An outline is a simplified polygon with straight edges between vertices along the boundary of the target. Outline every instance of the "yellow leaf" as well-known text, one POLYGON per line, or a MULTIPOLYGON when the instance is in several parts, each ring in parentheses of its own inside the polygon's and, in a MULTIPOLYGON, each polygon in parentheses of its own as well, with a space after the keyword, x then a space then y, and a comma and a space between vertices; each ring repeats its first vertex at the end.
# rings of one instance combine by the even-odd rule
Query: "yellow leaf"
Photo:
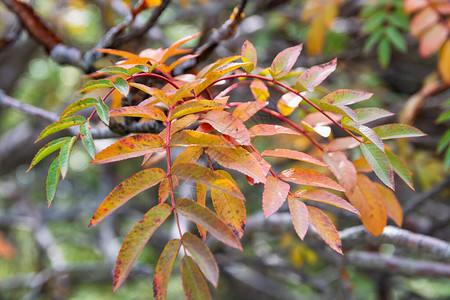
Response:
POLYGON ((160 6, 162 2, 162 0, 144 0, 145 5, 148 7, 153 7, 160 6))
POLYGON ((439 57, 438 66, 439 71, 444 81, 448 84, 450 84, 450 39, 447 39, 447 40, 441 49, 439 57))

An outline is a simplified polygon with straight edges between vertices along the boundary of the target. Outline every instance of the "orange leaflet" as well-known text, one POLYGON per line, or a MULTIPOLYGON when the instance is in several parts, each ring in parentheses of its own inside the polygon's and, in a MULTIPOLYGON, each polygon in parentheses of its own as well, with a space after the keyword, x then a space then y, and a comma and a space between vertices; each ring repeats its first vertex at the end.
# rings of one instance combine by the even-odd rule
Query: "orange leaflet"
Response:
POLYGON ((242 121, 244 122, 251 118, 254 115, 260 110, 269 104, 268 100, 263 102, 257 101, 249 101, 251 102, 247 102, 239 104, 234 110, 232 115, 238 118, 242 121))
MULTIPOLYGON (((179 131, 190 125, 198 120, 198 116, 191 114, 176 120, 177 121, 173 121, 171 125, 170 136, 172 136, 179 131)), ((165 140, 167 137, 167 128, 163 129, 158 135, 165 140)))
POLYGON ((203 147, 191 146, 185 149, 176 159, 173 163, 173 165, 180 163, 196 163, 202 154, 203 152, 203 147))
POLYGON ((214 127, 216 130, 233 138, 241 145, 249 145, 251 142, 249 133, 243 122, 241 120, 227 112, 219 110, 215 110, 207 113, 204 118, 201 122, 207 123, 214 127))
POLYGON ((262 201, 263 205, 263 210, 266 217, 269 217, 279 209, 285 201, 288 195, 290 188, 289 184, 278 179, 273 176, 268 176, 264 189, 262 201))
POLYGON ((383 230, 387 223, 387 212, 381 195, 377 188, 371 180, 362 174, 358 174, 357 179, 357 184, 353 193, 353 194, 347 196, 351 203, 360 213, 360 217, 363 224, 369 232, 377 236, 382 234, 383 230))
POLYGON ((327 167, 327 165, 319 160, 305 153, 293 150, 287 149, 276 149, 274 150, 265 150, 262 154, 262 156, 287 158, 302 161, 321 166, 327 167))
POLYGON ((114 211, 136 195, 160 182, 166 177, 166 173, 162 169, 156 168, 144 170, 135 174, 114 188, 114 189, 103 201, 95 213, 90 222, 89 227, 97 225, 100 222, 114 211))
POLYGON ((186 147, 191 146, 210 147, 214 147, 235 148, 232 144, 222 137, 216 135, 189 130, 184 130, 179 132, 172 137, 170 143, 171 146, 184 146, 186 147))
POLYGON ((297 198, 300 198, 313 201, 316 201, 336 206, 344 209, 359 215, 359 212, 347 201, 336 195, 322 190, 314 189, 310 189, 306 190, 302 190, 298 191, 293 195, 297 198))
POLYGON ((308 210, 305 204, 301 201, 290 196, 288 196, 288 200, 289 208, 294 228, 298 236, 303 240, 307 232, 309 224, 308 210))
POLYGON ((192 258, 195 262, 205 277, 212 283, 214 287, 217 287, 218 282, 219 278, 219 269, 214 257, 208 247, 204 244, 202 240, 196 236, 188 232, 183 234, 182 240, 183 244, 190 253, 192 258))
POLYGON ((215 238, 229 246, 237 249, 242 250, 242 247, 240 243, 238 238, 224 222, 215 214, 207 208, 202 206, 196 202, 190 199, 182 198, 177 201, 176 206, 176 211, 188 219, 195 223, 200 225, 209 231, 215 238))
POLYGON ((159 226, 163 223, 172 212, 172 208, 166 204, 162 204, 154 207, 145 214, 142 220, 136 223, 125 239, 119 252, 114 270, 113 279, 113 288, 115 292, 123 283, 131 270, 134 263, 145 245, 159 226))
POLYGON ((171 120, 182 117, 183 116, 200 112, 203 112, 216 109, 220 109, 227 108, 227 106, 220 103, 216 101, 208 100, 192 100, 184 102, 176 107, 172 112, 171 116, 171 120))
POLYGON ((128 107, 123 107, 110 111, 110 117, 124 116, 139 117, 146 118, 154 120, 166 121, 166 116, 163 111, 155 107, 149 106, 126 106, 128 107))
POLYGON ((251 137, 260 136, 270 136, 282 134, 297 135, 301 135, 301 134, 289 128, 280 125, 262 124, 258 124, 249 129, 249 134, 251 137))
POLYGON ((224 167, 231 169, 236 170, 252 178, 255 183, 265 182, 265 174, 262 169, 261 165, 256 159, 253 155, 243 148, 239 147, 234 148, 230 148, 210 147, 205 152, 211 156, 215 161, 224 167))
POLYGON ((173 239, 167 243, 160 256, 156 265, 153 280, 153 286, 154 296, 156 300, 161 300, 166 299, 167 295, 167 289, 170 278, 171 273, 173 266, 181 245, 181 241, 178 239, 173 239))
POLYGON ((187 299, 200 299, 205 300, 212 299, 206 282, 203 276, 191 257, 187 256, 184 256, 181 261, 180 266, 180 273, 184 292, 187 299))
POLYGON ((402 226, 403 218, 403 211, 401 206, 397 198, 393 192, 387 188, 382 185, 375 183, 375 187, 376 186, 384 201, 385 207, 386 207, 387 215, 400 227, 402 226))
POLYGON ((357 173, 355 168, 352 162, 348 160, 347 156, 341 152, 336 152, 330 153, 324 152, 323 156, 323 160, 327 163, 330 169, 341 185, 345 188, 347 192, 351 194, 355 188, 356 182, 356 177, 357 173))
MULTIPOLYGON (((205 206, 206 202, 207 186, 203 184, 197 183, 196 186, 196 191, 197 203, 198 203, 203 206, 205 206)), ((207 236, 207 230, 203 227, 197 224, 196 223, 197 229, 203 241, 205 241, 207 236)))
POLYGON ((241 199, 245 199, 238 187, 232 182, 226 178, 217 173, 212 171, 209 169, 202 166, 190 163, 179 163, 181 164, 174 165, 172 169, 172 175, 178 178, 183 180, 187 180, 198 183, 204 184, 208 186, 216 188, 241 199))
POLYGON ((319 172, 313 170, 298 168, 294 168, 285 170, 279 174, 279 178, 286 181, 298 184, 310 186, 314 186, 332 189, 334 190, 341 191, 345 192, 345 189, 334 181, 328 177, 319 172))
POLYGON ((343 255, 342 248, 341 240, 338 232, 336 228, 332 222, 324 212, 317 208, 309 206, 307 206, 310 221, 313 226, 324 241, 334 250, 339 253, 343 255))
POLYGON ((126 137, 116 142, 110 146, 103 150, 99 152, 91 163, 97 164, 113 162, 136 157, 144 155, 150 152, 154 152, 154 149, 161 148, 161 152, 165 144, 163 139, 156 135, 152 134, 138 134, 126 137))

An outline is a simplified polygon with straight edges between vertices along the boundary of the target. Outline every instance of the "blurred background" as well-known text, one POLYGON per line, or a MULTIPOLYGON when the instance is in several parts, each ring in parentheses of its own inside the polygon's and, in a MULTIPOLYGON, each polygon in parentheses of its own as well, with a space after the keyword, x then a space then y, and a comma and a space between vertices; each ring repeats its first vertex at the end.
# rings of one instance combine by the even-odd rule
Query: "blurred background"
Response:
MULTIPOLYGON (((221 57, 239 55, 244 40, 249 40, 256 46, 259 66, 269 66, 275 55, 285 48, 302 43, 306 45, 295 67, 299 70, 338 58, 338 68, 324 84, 327 89, 349 88, 375 93, 365 106, 382 107, 397 114, 382 122, 412 124, 429 135, 390 144, 413 171, 416 191, 411 191, 397 178, 396 194, 405 211, 403 229, 449 242, 450 157, 449 145, 450 95, 450 4, 445 0, 414 1, 392 0, 332 0, 310 1, 256 0, 252 1, 184 0, 163 1, 161 6, 143 10, 130 21, 131 8, 139 6, 139 1, 123 0, 24 0, 32 10, 20 6, 21 1, 2 0, 0 4, 0 178, 0 299, 153 299, 152 274, 162 248, 171 237, 173 228, 166 223, 153 237, 140 256, 126 284, 116 293, 112 293, 112 271, 120 245, 131 227, 156 200, 157 189, 153 188, 132 200, 96 227, 88 229, 89 220, 97 207, 114 186, 140 169, 140 160, 93 167, 84 148, 75 147, 71 156, 69 175, 59 185, 54 203, 47 209, 45 180, 51 160, 45 160, 29 172, 25 173, 33 156, 44 143, 32 143, 49 122, 10 107, 10 98, 57 114, 81 96, 75 92, 87 81, 86 74, 111 63, 111 57, 96 57, 90 61, 71 59, 79 53, 88 53, 95 47, 118 48, 137 53, 147 48, 165 47, 187 35, 202 32, 201 37, 186 44, 201 53, 192 72, 221 57), (37 16, 59 37, 67 48, 66 58, 55 52, 45 30, 37 31, 37 37, 30 37, 29 24, 40 27, 37 16), (235 6, 244 10, 246 16, 232 28, 226 27, 235 6), (230 31, 209 45, 218 28, 230 31), (113 32, 123 26, 119 34, 113 32)), ((420 271, 405 272, 392 269, 379 270, 350 259, 336 260, 321 241, 309 233, 303 243, 286 220, 286 208, 266 221, 261 212, 262 188, 247 185, 244 177, 238 184, 247 198, 248 225, 242 241, 244 252, 238 252, 214 243, 210 244, 221 269, 219 288, 211 290, 215 299, 450 299, 448 252, 438 258, 387 242, 358 244, 351 249, 377 253, 384 258, 400 256, 412 264, 425 263, 420 271), (426 263, 436 259, 439 271, 427 273, 426 263)), ((358 217, 327 207, 330 216, 340 231, 360 224, 358 217)), ((169 299, 183 299, 183 293, 178 268, 174 267, 169 287, 169 299)), ((283 137, 256 138, 257 148, 282 143, 283 137)), ((301 137, 291 141, 300 151, 309 149, 309 143, 301 137)), ((95 141, 97 149, 103 149, 112 140, 100 139, 95 141)), ((179 193, 188 196, 193 193, 191 185, 183 185, 179 193)), ((245 91, 234 96, 241 97, 238 101, 251 100, 251 93, 245 91)), ((279 158, 276 162, 282 168, 290 163, 279 158)))

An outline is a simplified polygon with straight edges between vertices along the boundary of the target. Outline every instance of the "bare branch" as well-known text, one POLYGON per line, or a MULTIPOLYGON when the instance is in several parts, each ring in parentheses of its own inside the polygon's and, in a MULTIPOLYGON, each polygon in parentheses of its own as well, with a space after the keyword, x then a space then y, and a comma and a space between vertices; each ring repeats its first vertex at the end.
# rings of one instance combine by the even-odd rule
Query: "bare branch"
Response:
POLYGON ((447 176, 443 181, 437 184, 420 194, 415 197, 409 201, 405 203, 404 208, 404 213, 406 214, 410 212, 421 205, 427 200, 440 192, 444 189, 449 187, 450 183, 450 176, 447 176))
POLYGON ((410 259, 398 257, 384 257, 378 254, 358 251, 353 251, 346 254, 344 258, 345 263, 361 269, 365 269, 373 271, 381 271, 406 276, 420 276, 443 277, 450 277, 450 264, 410 259))

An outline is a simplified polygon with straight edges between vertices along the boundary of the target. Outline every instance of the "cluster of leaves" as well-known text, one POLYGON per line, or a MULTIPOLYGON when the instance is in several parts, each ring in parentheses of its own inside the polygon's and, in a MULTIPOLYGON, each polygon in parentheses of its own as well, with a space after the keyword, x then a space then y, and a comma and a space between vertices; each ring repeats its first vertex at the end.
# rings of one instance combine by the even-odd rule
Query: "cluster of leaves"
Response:
POLYGON ((410 33, 419 40, 419 52, 421 56, 425 58, 439 52, 438 69, 445 83, 450 84, 450 3, 445 0, 405 0, 404 7, 406 13, 413 15, 410 25, 410 33))
POLYGON ((406 52, 407 46, 403 33, 408 31, 409 25, 409 20, 403 9, 403 0, 382 0, 378 1, 367 2, 364 6, 361 12, 361 17, 364 23, 362 30, 368 37, 364 46, 364 52, 369 53, 377 45, 377 53, 379 64, 383 67, 387 67, 389 64, 391 56, 391 49, 394 48, 402 52, 406 52))
POLYGON ((325 37, 327 32, 338 15, 339 11, 339 6, 345 1, 341 0, 330 0, 324 1, 306 0, 304 6, 301 18, 302 22, 307 22, 309 26, 306 38, 307 50, 309 56, 321 54, 325 43, 325 37))
POLYGON ((113 286, 115 291, 122 285, 143 248, 156 230, 172 215, 177 223, 179 214, 196 224, 200 237, 179 231, 179 238, 169 241, 162 252, 156 266, 153 284, 156 299, 164 299, 172 268, 181 247, 184 253, 180 266, 183 287, 187 299, 209 299, 210 295, 206 280, 216 287, 219 276, 218 266, 212 254, 204 242, 208 233, 231 248, 242 249, 240 241, 246 224, 245 198, 231 174, 223 169, 214 169, 213 160, 221 167, 243 173, 250 185, 263 184, 262 208, 266 217, 272 216, 287 201, 294 229, 300 238, 304 239, 310 223, 326 243, 335 251, 342 254, 340 237, 336 228, 325 212, 313 205, 318 202, 335 206, 359 215, 364 225, 373 234, 380 235, 390 216, 399 226, 402 222, 402 209, 393 193, 395 172, 413 189, 411 173, 403 162, 384 144, 385 140, 400 138, 422 136, 422 132, 410 126, 399 124, 390 124, 369 128, 366 123, 391 115, 388 111, 378 108, 364 108, 352 109, 351 105, 370 98, 372 93, 343 89, 329 93, 317 88, 336 68, 336 60, 304 70, 292 86, 283 82, 295 64, 303 45, 287 48, 278 54, 268 69, 260 70, 257 66, 257 52, 248 40, 243 45, 241 55, 223 58, 205 67, 196 74, 183 74, 173 78, 170 72, 176 65, 195 56, 179 47, 198 35, 193 35, 176 42, 167 49, 146 49, 138 55, 120 50, 106 49, 99 50, 125 59, 99 71, 108 78, 93 81, 82 87, 81 93, 101 88, 110 88, 102 99, 85 98, 69 106, 62 114, 60 120, 44 129, 39 139, 71 126, 80 126, 80 134, 51 141, 37 153, 31 164, 30 169, 49 154, 60 149, 60 154, 50 167, 47 183, 48 198, 53 199, 59 176, 67 173, 67 163, 72 146, 79 138, 93 157, 92 164, 104 164, 142 156, 145 163, 154 153, 165 153, 167 168, 146 168, 122 182, 103 201, 91 219, 90 226, 95 226, 133 197, 153 186, 159 185, 157 202, 131 230, 125 239, 119 252, 114 272, 113 286), (161 121, 167 127, 158 134, 147 133, 135 134, 122 138, 95 155, 88 122, 96 112, 106 125, 109 118, 126 117, 141 118, 141 122, 161 121), (313 156, 289 147, 258 151, 252 143, 254 137, 275 135, 305 136, 320 154, 313 156), (115 108, 109 111, 104 103, 114 90, 126 97, 132 88, 144 92, 148 97, 135 105, 115 108), (195 182, 197 199, 175 198, 175 190, 182 180, 195 182), (248 84, 255 100, 245 102, 231 102, 228 95, 232 90, 248 84), (247 129, 246 122, 257 113, 271 114, 285 125, 259 124, 247 129), (276 173, 269 162, 273 158, 284 158, 301 163, 304 167, 294 167, 276 173), (269 88, 283 94, 277 102, 277 110, 268 109, 269 88), (343 151, 360 146, 362 157, 352 162, 343 151), (286 117, 299 110, 308 112, 299 125, 286 117), (96 109, 88 119, 72 115, 90 105, 96 109), (160 88, 136 82, 137 78, 149 78, 163 82, 160 88), (350 136, 333 139, 330 133, 332 123, 350 136), (185 147, 184 151, 172 162, 171 147, 185 147), (374 172, 388 188, 369 179, 367 172, 374 172), (205 202, 208 188, 212 207, 205 202), (201 158, 210 163, 207 168, 199 163, 201 158), (217 83, 228 82, 226 89, 217 83))
MULTIPOLYGON (((450 129, 447 129, 443 136, 442 137, 438 145, 438 149, 437 149, 439 153, 443 153, 445 149, 444 164, 445 169, 449 170, 450 168, 450 129)), ((443 103, 443 107, 444 111, 437 119, 437 123, 445 123, 450 121, 450 99, 443 103)))

